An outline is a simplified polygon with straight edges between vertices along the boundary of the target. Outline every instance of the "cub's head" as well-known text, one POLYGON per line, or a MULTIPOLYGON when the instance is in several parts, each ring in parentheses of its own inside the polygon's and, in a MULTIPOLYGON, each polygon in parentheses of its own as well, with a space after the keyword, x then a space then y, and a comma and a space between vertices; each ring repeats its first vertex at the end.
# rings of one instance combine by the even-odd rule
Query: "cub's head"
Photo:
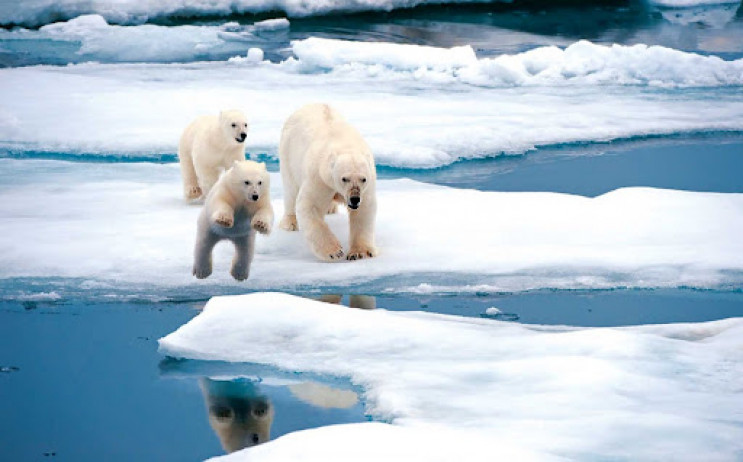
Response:
POLYGON ((239 144, 244 142, 246 138, 248 129, 248 124, 246 116, 240 110, 226 110, 220 112, 219 119, 220 126, 227 137, 230 141, 239 144))
POLYGON ((270 188, 270 177, 264 162, 260 163, 248 160, 243 161, 235 161, 229 171, 227 172, 228 180, 233 191, 244 198, 247 202, 254 202, 259 201, 263 196, 268 196, 270 188))
POLYGON ((332 167, 334 185, 336 189, 343 197, 348 207, 353 210, 358 209, 362 202, 366 190, 375 180, 375 171, 365 158, 359 158, 351 154, 342 154, 337 156, 332 167))
POLYGON ((260 394, 258 389, 251 383, 239 380, 235 381, 224 381, 202 378, 200 383, 205 400, 210 424, 220 440, 224 449, 229 453, 266 442, 270 439, 270 431, 274 416, 273 406, 267 397, 260 394))

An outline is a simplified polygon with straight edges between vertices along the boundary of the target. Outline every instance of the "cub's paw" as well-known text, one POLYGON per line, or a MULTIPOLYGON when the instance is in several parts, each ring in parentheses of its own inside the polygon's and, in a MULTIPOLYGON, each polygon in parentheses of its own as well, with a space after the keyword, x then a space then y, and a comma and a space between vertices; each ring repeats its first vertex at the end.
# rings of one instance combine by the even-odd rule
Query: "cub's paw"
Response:
POLYGON ((196 278, 200 279, 204 279, 210 276, 212 272, 212 268, 209 266, 198 267, 200 266, 194 266, 192 272, 192 273, 196 278))
POLYGON ((234 220, 233 216, 229 215, 225 213, 218 212, 213 215, 213 219, 215 223, 219 225, 227 228, 231 228, 233 226, 234 220))
POLYGON ((195 186, 191 186, 186 188, 185 191, 185 196, 186 200, 194 200, 200 198, 202 195, 202 191, 200 187, 196 185, 195 186))
POLYGON ((299 229, 296 217, 296 215, 284 215, 280 223, 281 228, 287 231, 296 231, 299 229))
POLYGON ((230 273, 235 280, 240 281, 246 280, 249 276, 249 268, 239 268, 235 266, 233 266, 230 271, 230 273))
POLYGON ((353 246, 349 251, 347 258, 349 260, 358 260, 366 258, 372 258, 376 256, 377 252, 375 248, 366 246, 353 246))
POLYGON ((259 218, 254 218, 252 221, 251 226, 257 231, 262 234, 268 235, 271 231, 271 227, 269 223, 263 219, 259 218))
POLYGON ((338 212, 338 203, 334 201, 333 201, 329 207, 326 213, 326 214, 330 215, 335 214, 338 212))

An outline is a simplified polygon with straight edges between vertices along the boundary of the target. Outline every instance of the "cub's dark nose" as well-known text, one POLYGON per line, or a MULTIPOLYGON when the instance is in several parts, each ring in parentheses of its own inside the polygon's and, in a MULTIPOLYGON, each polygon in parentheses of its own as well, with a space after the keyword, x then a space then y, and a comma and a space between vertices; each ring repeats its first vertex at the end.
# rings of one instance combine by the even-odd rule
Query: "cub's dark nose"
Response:
POLYGON ((358 208, 361 200, 359 196, 351 196, 349 199, 349 207, 354 210, 358 208))
POLYGON ((242 132, 239 137, 239 141, 242 142, 246 139, 247 134, 244 132, 242 132))
POLYGON ((253 194, 252 196, 252 200, 257 201, 259 199, 259 195, 257 194, 253 194))

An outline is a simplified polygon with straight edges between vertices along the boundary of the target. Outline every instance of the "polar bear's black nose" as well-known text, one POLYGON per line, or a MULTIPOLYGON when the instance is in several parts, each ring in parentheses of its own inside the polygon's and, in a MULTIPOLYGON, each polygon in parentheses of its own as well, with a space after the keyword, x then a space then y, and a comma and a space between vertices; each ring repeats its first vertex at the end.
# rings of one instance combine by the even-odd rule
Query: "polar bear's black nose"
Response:
POLYGON ((349 207, 353 209, 357 209, 359 205, 361 200, 359 196, 351 196, 349 199, 349 207))
POLYGON ((252 200, 257 201, 259 199, 259 195, 257 194, 253 194, 252 196, 252 200))
POLYGON ((241 142, 245 140, 247 135, 245 134, 247 133, 244 132, 240 133, 239 140, 241 142))

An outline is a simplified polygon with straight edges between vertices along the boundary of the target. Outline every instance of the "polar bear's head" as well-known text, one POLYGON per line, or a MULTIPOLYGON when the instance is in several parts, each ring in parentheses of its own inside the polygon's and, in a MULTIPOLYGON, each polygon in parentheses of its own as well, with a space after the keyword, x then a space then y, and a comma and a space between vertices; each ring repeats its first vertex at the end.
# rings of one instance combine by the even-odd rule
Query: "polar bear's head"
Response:
POLYGON ((269 193, 270 187, 270 178, 264 162, 244 161, 235 161, 232 166, 226 173, 229 184, 234 193, 242 197, 249 202, 256 202, 269 193))
POLYGON ((374 169, 365 158, 346 153, 337 156, 332 166, 333 181, 336 189, 343 197, 347 205, 350 209, 355 210, 361 205, 365 192, 375 179, 374 169))
POLYGON ((219 124, 221 128, 230 142, 239 144, 244 142, 246 138, 248 129, 248 124, 246 116, 240 110, 226 110, 220 112, 219 119, 219 124))
POLYGON ((209 423, 217 435, 224 449, 229 453, 266 442, 270 439, 270 432, 274 416, 273 406, 266 396, 261 395, 255 385, 245 380, 225 381, 212 379, 204 377, 200 380, 200 384, 207 408, 209 423))

